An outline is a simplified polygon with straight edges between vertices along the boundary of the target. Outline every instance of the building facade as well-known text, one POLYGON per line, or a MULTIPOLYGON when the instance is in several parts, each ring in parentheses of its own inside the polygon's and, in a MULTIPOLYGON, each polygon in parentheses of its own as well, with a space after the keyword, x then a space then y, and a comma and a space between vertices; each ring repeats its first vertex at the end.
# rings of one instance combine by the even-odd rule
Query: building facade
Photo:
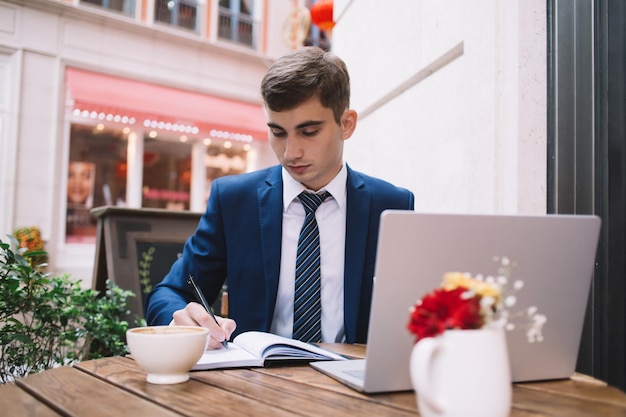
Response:
POLYGON ((276 163, 269 147, 259 89, 260 80, 273 60, 291 48, 284 38, 284 29, 295 2, 259 0, 18 0, 0 1, 0 200, 0 229, 5 236, 20 226, 39 226, 50 255, 50 271, 68 273, 90 285, 95 251, 95 219, 88 214, 91 208, 105 205, 203 211, 212 180, 220 176, 248 171, 276 163))

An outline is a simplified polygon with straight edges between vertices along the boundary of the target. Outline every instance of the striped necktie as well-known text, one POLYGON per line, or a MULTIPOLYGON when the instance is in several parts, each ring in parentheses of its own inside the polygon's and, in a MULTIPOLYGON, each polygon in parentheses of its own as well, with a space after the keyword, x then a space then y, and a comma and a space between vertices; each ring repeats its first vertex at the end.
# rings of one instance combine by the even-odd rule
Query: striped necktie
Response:
POLYGON ((320 194, 302 192, 298 197, 301 201, 306 213, 304 222, 299 236, 296 261, 293 338, 307 342, 321 342, 321 313, 320 284, 320 256, 319 233, 315 212, 324 200, 331 195, 326 191, 320 194))

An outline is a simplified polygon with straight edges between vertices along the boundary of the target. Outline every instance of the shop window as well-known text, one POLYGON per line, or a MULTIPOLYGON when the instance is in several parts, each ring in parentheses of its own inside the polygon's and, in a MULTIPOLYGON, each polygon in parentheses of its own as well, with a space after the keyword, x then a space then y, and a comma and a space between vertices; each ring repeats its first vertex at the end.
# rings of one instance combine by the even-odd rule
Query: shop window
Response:
POLYGON ((218 11, 219 18, 218 27, 218 37, 224 39, 240 43, 254 48, 256 47, 257 25, 253 18, 253 0, 220 0, 218 11))
POLYGON ((93 127, 73 124, 71 128, 66 198, 67 203, 66 220, 66 243, 95 243, 96 227, 96 221, 89 213, 90 208, 106 205, 123 204, 125 197, 126 171, 126 157, 127 141, 125 135, 120 131, 105 128, 101 125, 93 127))
POLYGON ((213 180, 223 176, 240 174, 246 172, 247 168, 247 155, 250 145, 239 146, 233 145, 229 141, 224 144, 210 144, 207 148, 205 159, 206 173, 206 183, 205 204, 208 199, 210 188, 213 180))
POLYGON ((155 12, 154 17, 155 21, 167 23, 171 25, 192 30, 196 32, 200 31, 199 17, 202 15, 201 11, 201 6, 197 0, 155 0, 155 12))
POLYGON ((135 14, 135 0, 80 0, 80 4, 86 4, 90 5, 99 6, 105 9, 120 12, 133 18, 135 14))
POLYGON ((192 147, 190 143, 154 139, 147 136, 144 140, 142 207, 147 208, 158 208, 174 210, 189 210, 191 175, 191 159, 192 147))

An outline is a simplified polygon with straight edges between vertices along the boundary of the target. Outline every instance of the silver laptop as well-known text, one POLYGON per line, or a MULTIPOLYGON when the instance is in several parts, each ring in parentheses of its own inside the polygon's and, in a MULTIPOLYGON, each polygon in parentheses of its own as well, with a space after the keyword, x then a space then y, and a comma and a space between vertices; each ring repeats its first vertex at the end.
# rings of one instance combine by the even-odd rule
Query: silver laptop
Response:
POLYGON ((517 304, 513 311, 534 305, 548 318, 542 330, 544 339, 541 343, 527 343, 525 331, 520 328, 507 332, 507 338, 513 382, 570 378, 575 369, 594 264, 601 221, 597 216, 569 215, 490 215, 422 214, 410 211, 387 210, 381 216, 374 288, 365 360, 314 362, 312 366, 359 391, 370 393, 412 390, 408 365, 414 339, 407 329, 410 308, 419 298, 440 286, 443 274, 447 272, 464 272, 487 275, 495 274, 499 265, 493 261, 496 256, 507 256, 514 265, 510 277, 511 281, 521 279, 525 286, 516 292, 517 304))

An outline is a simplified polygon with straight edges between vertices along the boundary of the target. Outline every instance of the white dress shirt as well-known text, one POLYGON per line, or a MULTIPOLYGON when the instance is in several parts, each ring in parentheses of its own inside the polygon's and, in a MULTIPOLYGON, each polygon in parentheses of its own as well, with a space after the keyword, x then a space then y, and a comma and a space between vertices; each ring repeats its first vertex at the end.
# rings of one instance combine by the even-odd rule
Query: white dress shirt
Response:
MULTIPOLYGON (((328 191, 332 197, 325 200, 315 213, 320 235, 321 295, 322 311, 321 322, 322 332, 322 342, 329 343, 345 341, 344 318, 344 271, 346 212, 346 194, 347 172, 344 163, 339 173, 323 190, 328 191)), ((297 244, 301 228, 304 222, 305 210, 297 196, 306 189, 302 184, 292 178, 283 167, 282 173, 283 181, 283 219, 281 260, 279 282, 276 304, 270 332, 292 338, 293 326, 295 271, 297 244)))

